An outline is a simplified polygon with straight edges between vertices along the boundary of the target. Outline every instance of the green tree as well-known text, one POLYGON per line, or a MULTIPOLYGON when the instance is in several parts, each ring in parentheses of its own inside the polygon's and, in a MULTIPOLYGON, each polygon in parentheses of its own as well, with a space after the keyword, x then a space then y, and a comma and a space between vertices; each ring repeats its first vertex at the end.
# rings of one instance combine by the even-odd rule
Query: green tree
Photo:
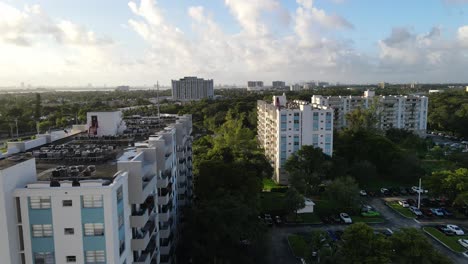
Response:
POLYGON ((354 209, 358 208, 359 204, 359 189, 358 185, 352 177, 347 176, 345 177, 341 177, 334 180, 331 184, 327 186, 326 191, 326 195, 330 201, 336 208, 347 209, 354 209))
POLYGON ((438 264, 451 263, 448 259, 437 252, 422 233, 422 232, 414 228, 402 228, 394 233, 390 239, 392 246, 394 251, 392 259, 394 263, 407 264, 438 264))
POLYGON ((361 160, 363 161, 358 161, 354 163, 350 170, 350 175, 352 176, 361 183, 376 179, 377 177, 377 171, 375 165, 370 162, 366 160, 361 160))
POLYGON ((332 165, 331 158, 323 153, 320 148, 316 148, 306 145, 291 155, 289 159, 286 161, 285 168, 289 175, 289 183, 301 193, 305 195, 309 195, 315 193, 319 184, 325 179, 332 165))
POLYGON ((290 213, 294 212, 297 217, 297 211, 300 209, 305 207, 305 203, 304 198, 294 187, 289 187, 285 195, 285 203, 286 207, 289 212, 290 213))
POLYGON ((468 168, 461 168, 453 171, 449 171, 449 170, 433 172, 432 175, 425 180, 426 187, 431 191, 431 195, 441 195, 446 196, 449 200, 454 201, 457 205, 462 206, 468 204, 467 196, 468 190, 468 168))
POLYGON ((377 121, 377 117, 375 113, 375 107, 371 107, 370 109, 366 109, 362 108, 358 108, 346 114, 346 118, 348 125, 346 129, 352 131, 356 132, 359 131, 369 131, 374 130, 376 129, 377 121))
POLYGON ((389 240, 386 240, 383 236, 374 234, 374 230, 364 223, 357 223, 346 228, 342 238, 343 238, 343 242, 341 250, 341 253, 345 262, 343 263, 356 264, 381 264, 390 263, 391 251, 391 245, 389 240))

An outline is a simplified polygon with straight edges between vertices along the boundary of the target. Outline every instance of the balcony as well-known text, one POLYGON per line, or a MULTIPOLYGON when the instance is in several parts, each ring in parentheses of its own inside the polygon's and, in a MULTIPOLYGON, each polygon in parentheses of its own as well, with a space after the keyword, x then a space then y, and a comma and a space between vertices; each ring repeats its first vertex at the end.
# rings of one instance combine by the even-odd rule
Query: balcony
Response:
POLYGON ((154 220, 152 220, 148 222, 147 223, 138 234, 135 235, 131 242, 132 251, 133 250, 145 250, 147 247, 151 239, 151 237, 155 230, 156 226, 154 220))
POLYGON ((171 234, 172 226, 173 225, 169 225, 168 227, 167 225, 165 229, 162 229, 161 227, 159 235, 161 239, 165 239, 169 238, 170 234, 171 234))
POLYGON ((159 253, 158 250, 156 243, 157 238, 153 237, 145 250, 143 251, 142 252, 140 256, 134 263, 137 264, 147 264, 152 263, 151 261, 155 259, 159 253))
POLYGON ((158 197, 158 205, 165 205, 169 203, 170 199, 170 194, 171 193, 167 192, 164 194, 166 195, 162 194, 159 196, 158 197))
POLYGON ((130 216, 130 221, 132 229, 133 228, 141 228, 145 226, 154 211, 154 206, 150 208, 148 208, 140 209, 140 210, 134 213, 130 216))
POLYGON ((160 244, 160 251, 161 255, 167 255, 171 254, 171 248, 173 243, 172 238, 171 236, 169 239, 167 239, 160 244))
POLYGON ((170 220, 171 218, 171 210, 166 210, 159 213, 159 221, 162 222, 166 222, 170 220))

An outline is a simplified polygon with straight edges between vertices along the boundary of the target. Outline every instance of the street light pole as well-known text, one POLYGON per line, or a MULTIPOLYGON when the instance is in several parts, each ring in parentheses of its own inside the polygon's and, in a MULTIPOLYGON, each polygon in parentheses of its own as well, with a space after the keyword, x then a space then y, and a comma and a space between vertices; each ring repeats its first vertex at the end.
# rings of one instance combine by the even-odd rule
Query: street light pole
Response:
POLYGON ((420 209, 421 191, 422 193, 421 182, 421 178, 419 179, 419 183, 418 198, 418 209, 420 209))
POLYGON ((18 118, 15 118, 16 130, 16 137, 18 138, 19 137, 18 128, 18 118))

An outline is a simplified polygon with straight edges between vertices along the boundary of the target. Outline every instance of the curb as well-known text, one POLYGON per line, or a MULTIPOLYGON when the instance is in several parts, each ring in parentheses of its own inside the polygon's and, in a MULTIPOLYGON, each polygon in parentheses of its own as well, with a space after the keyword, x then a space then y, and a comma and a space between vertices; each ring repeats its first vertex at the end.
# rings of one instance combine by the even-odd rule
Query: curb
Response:
POLYGON ((424 226, 422 229, 424 233, 425 233, 431 237, 435 240, 437 241, 445 247, 451 251, 457 254, 461 254, 463 252, 459 252, 454 250, 443 242, 433 235, 424 229, 424 226))

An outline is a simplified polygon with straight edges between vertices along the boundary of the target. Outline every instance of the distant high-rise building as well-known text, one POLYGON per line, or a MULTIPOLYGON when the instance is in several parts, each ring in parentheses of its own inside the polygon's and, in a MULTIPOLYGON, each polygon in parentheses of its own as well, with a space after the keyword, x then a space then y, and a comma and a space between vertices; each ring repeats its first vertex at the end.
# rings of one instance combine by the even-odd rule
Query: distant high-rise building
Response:
POLYGON ((247 84, 247 90, 250 91, 254 91, 263 90, 264 88, 264 86, 263 81, 248 81, 247 84))
POLYGON ((285 82, 283 81, 273 81, 272 84, 273 89, 284 89, 286 86, 285 82))
POLYGON ((184 77, 183 79, 177 80, 172 80, 172 96, 173 100, 188 101, 199 100, 207 98, 211 100, 214 96, 214 87, 213 80, 205 80, 200 78, 194 77, 184 77))
POLYGON ((130 88, 129 86, 119 86, 117 87, 116 87, 115 91, 127 92, 131 89, 130 88))
POLYGON ((328 107, 334 108, 334 128, 341 129, 348 126, 346 118, 346 114, 358 108, 368 109, 372 107, 376 112, 376 116, 378 120, 377 126, 382 129, 396 128, 409 130, 421 135, 425 134, 427 126, 428 100, 426 96, 413 95, 403 96, 375 96, 375 91, 366 91, 363 96, 328 96, 314 95, 312 98, 312 103, 328 107))
POLYGON ((258 138, 260 145, 264 148, 266 157, 270 161, 274 168, 274 177, 276 182, 283 184, 288 184, 288 176, 284 169, 284 165, 287 159, 304 145, 311 145, 315 147, 321 148, 324 153, 331 156, 333 147, 333 109, 325 106, 319 106, 303 101, 297 101, 288 102, 285 95, 280 96, 273 96, 273 104, 262 101, 257 101, 258 125, 258 138))

